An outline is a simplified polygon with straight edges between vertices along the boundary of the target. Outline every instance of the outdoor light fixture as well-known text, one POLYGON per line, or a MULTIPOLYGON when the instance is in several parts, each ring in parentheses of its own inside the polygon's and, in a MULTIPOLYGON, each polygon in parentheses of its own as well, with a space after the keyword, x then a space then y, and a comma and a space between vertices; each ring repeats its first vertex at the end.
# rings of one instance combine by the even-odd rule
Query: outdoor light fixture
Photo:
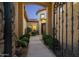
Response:
POLYGON ((41 18, 45 18, 45 15, 43 14, 41 14, 41 18))
POLYGON ((41 23, 46 23, 46 19, 41 19, 41 23))
POLYGON ((45 14, 41 14, 40 17, 41 24, 42 23, 46 23, 45 14))

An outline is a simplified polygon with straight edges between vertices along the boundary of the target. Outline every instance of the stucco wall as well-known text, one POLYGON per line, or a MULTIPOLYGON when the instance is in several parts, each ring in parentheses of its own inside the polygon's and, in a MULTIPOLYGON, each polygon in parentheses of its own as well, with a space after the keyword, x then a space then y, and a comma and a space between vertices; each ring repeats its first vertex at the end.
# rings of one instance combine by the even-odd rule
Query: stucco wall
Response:
POLYGON ((52 10, 54 9, 52 8, 52 3, 50 2, 50 4, 48 5, 48 33, 49 35, 52 35, 52 32, 54 32, 52 31, 52 19, 53 17, 52 17, 53 15, 52 15, 52 10), (52 16, 51 16, 52 15, 52 16))
POLYGON ((23 10, 23 33, 24 35, 27 27, 27 22, 25 17, 24 16, 24 10, 25 12, 24 7, 24 3, 22 8, 23 10))
POLYGON ((27 26, 29 27, 34 25, 35 27, 36 25, 36 30, 40 29, 39 28, 38 21, 36 22, 32 21, 28 21, 30 22, 27 22, 27 26))
POLYGON ((18 4, 18 33, 19 31, 18 35, 21 36, 23 33, 23 5, 20 1, 18 4))
POLYGON ((15 22, 14 20, 15 26, 15 30, 14 31, 17 37, 18 37, 18 20, 19 22, 18 17, 18 3, 12 3, 14 4, 15 12, 15 22))
MULTIPOLYGON (((59 11, 57 11, 57 13, 56 13, 56 18, 55 21, 57 22, 55 23, 56 26, 55 25, 57 32, 56 35, 57 37, 56 37, 59 41, 62 47, 63 46, 63 49, 65 49, 69 51, 68 53, 71 53, 72 50, 72 43, 73 43, 73 52, 75 55, 78 55, 78 49, 79 49, 78 44, 79 44, 79 39, 78 36, 79 36, 78 31, 79 29, 78 29, 78 24, 79 24, 78 22, 79 22, 79 20, 78 20, 79 18, 78 17, 79 17, 79 7, 78 6, 79 6, 79 3, 73 3, 73 24, 72 24, 72 3, 69 3, 69 2, 67 3, 67 11, 66 11, 66 4, 63 5, 63 13, 62 12, 60 12, 60 20, 59 20, 59 11), (72 26, 73 26, 73 41, 72 41, 72 26), (62 14, 63 14, 63 27, 62 27, 62 14), (67 21, 67 27, 66 27, 66 21, 67 21), (66 16, 66 13, 67 13, 67 16, 66 16), (62 28, 63 28, 63 31, 62 31, 62 28), (67 32, 66 32, 66 29, 67 29, 67 32), (63 42, 63 45, 62 45, 62 42, 63 42), (61 23, 59 24, 59 22, 61 23), (59 32, 61 33, 59 34, 59 32), (62 41, 62 39, 64 40, 62 41), (67 44, 67 47, 66 47, 67 44), (59 31, 59 30, 61 30, 59 31), (66 33, 68 33, 66 34, 66 33), (62 36, 64 36, 62 37, 62 36), (66 36, 67 35, 67 36, 66 36)), ((52 13, 52 18, 54 13, 52 13)), ((54 19, 51 19, 54 20, 54 19)), ((54 24, 52 23, 52 24, 54 24)), ((52 26, 53 27, 53 25, 52 26)), ((53 5, 52 6, 53 6, 53 5)), ((61 9, 61 8, 60 8, 61 9)), ((60 11, 61 11, 61 10, 60 11)), ((53 11, 52 11, 53 12, 53 11)))

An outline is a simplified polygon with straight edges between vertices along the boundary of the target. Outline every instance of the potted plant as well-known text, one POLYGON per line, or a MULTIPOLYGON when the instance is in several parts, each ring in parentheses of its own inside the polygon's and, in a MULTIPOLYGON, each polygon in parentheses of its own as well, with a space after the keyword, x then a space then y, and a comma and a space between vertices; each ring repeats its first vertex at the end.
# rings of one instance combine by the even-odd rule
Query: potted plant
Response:
POLYGON ((19 39, 16 40, 16 54, 19 56, 23 56, 27 54, 28 47, 30 35, 29 34, 25 34, 21 36, 20 35, 19 39))
POLYGON ((20 52, 22 47, 21 46, 21 42, 22 41, 18 40, 16 42, 16 51, 15 52, 16 56, 20 57, 21 56, 21 52, 20 52))

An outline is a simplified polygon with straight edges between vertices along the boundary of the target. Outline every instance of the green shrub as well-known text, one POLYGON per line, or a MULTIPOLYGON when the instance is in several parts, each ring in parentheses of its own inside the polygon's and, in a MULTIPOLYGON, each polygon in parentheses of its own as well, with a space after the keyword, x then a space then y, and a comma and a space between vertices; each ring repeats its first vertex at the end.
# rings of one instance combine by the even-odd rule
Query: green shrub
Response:
POLYGON ((31 33, 32 36, 38 35, 38 33, 39 35, 38 30, 33 30, 31 33))
POLYGON ((17 40, 16 43, 20 45, 20 46, 24 48, 25 47, 27 47, 27 43, 26 42, 21 40, 17 40))
POLYGON ((49 46, 49 48, 54 49, 58 47, 59 45, 59 43, 57 39, 52 37, 51 35, 45 35, 44 33, 43 38, 43 40, 45 44, 49 46))
POLYGON ((57 39, 55 38, 53 38, 53 47, 58 47, 60 45, 57 39))
POLYGON ((23 39, 19 39, 28 43, 29 43, 29 39, 26 37, 21 38, 23 39))
POLYGON ((27 37, 29 39, 30 38, 30 34, 25 34, 21 36, 20 37, 21 40, 23 37, 27 37))
POLYGON ((25 34, 23 35, 18 39, 23 40, 29 43, 30 35, 29 34, 25 34))
POLYGON ((30 34, 25 34, 25 38, 26 36, 29 40, 30 37, 30 34))
POLYGON ((23 47, 27 47, 29 43, 30 34, 29 36, 29 34, 25 34, 21 36, 20 37, 17 41, 16 40, 17 45, 23 47))
POLYGON ((43 34, 45 35, 43 35, 43 40, 46 45, 47 45, 47 41, 48 35, 43 34))
POLYGON ((53 41, 52 36, 48 35, 48 45, 51 49, 53 46, 53 41))
POLYGON ((27 32, 29 35, 32 31, 32 28, 28 27, 27 28, 27 32))
POLYGON ((34 36, 37 34, 36 31, 32 31, 31 33, 33 37, 34 36))

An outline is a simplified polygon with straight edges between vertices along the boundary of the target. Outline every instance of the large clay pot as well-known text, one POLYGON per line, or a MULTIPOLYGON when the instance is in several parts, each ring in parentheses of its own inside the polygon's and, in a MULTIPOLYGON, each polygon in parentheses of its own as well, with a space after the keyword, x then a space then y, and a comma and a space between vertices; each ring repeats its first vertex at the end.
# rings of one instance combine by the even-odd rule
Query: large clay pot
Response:
POLYGON ((22 57, 26 57, 27 56, 27 52, 28 48, 21 48, 21 55, 22 57))
POLYGON ((21 51, 22 47, 17 47, 16 50, 16 54, 15 52, 16 56, 20 57, 21 55, 21 51))

